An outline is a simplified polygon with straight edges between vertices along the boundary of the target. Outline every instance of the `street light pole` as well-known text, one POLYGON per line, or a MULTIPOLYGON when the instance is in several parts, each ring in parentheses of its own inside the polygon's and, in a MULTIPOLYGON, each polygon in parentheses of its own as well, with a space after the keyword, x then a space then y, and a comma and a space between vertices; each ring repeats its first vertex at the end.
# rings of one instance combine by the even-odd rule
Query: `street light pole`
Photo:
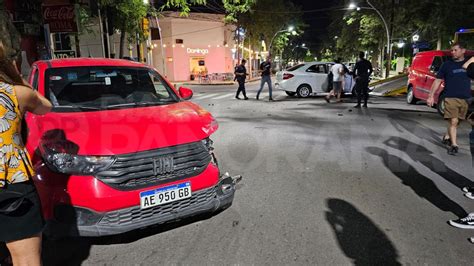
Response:
MULTIPOLYGON (((387 43, 387 53, 388 55, 386 69, 386 77, 388 77, 389 76, 390 68, 391 53, 390 36, 389 30, 386 22, 381 12, 372 5, 369 0, 367 0, 368 5, 374 10, 375 10, 382 20, 386 31, 387 43)), ((383 57, 382 59, 382 66, 383 64, 383 57)))
POLYGON ((276 37, 279 33, 286 32, 290 32, 294 31, 293 28, 294 30, 293 26, 291 26, 287 29, 282 29, 276 32, 273 36, 270 42, 269 49, 269 54, 271 58, 271 54, 273 42, 276 37))

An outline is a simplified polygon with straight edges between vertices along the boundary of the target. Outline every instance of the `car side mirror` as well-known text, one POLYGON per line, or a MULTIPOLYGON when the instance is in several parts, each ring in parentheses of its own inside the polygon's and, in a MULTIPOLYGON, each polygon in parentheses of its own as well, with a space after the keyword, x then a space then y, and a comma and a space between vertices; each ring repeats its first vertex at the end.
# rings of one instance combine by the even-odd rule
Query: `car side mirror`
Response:
POLYGON ((187 100, 191 99, 193 95, 193 91, 191 89, 184 87, 180 87, 178 91, 181 98, 185 100, 187 100))

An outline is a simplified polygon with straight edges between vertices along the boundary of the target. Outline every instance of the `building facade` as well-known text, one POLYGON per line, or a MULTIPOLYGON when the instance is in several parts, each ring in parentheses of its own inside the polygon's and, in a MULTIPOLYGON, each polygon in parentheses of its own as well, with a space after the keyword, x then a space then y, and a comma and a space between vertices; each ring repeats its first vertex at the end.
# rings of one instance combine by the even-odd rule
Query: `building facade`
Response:
MULTIPOLYGON (((223 77, 227 73, 233 73, 236 62, 235 57, 236 49, 234 41, 235 26, 224 23, 224 15, 199 13, 192 13, 187 17, 180 17, 178 12, 164 12, 162 18, 150 18, 149 22, 151 34, 148 41, 143 44, 142 52, 146 62, 154 67, 170 80, 175 81, 186 81, 210 76, 223 77)), ((85 34, 80 35, 80 54, 84 57, 105 57, 97 19, 97 23, 85 34)), ((115 34, 109 37, 111 57, 118 57, 119 42, 120 38, 119 34, 115 34)), ((139 46, 126 43, 124 49, 124 55, 131 58, 137 58, 139 46)))

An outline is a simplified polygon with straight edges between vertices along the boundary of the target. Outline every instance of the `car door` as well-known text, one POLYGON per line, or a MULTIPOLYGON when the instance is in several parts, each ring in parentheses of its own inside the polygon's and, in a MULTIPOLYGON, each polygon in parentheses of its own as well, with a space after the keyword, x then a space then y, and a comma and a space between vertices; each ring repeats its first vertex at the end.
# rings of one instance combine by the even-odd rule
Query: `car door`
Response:
POLYGON ((319 93, 324 92, 323 87, 325 83, 327 86, 327 72, 325 64, 313 64, 308 68, 307 67, 306 72, 305 74, 308 78, 308 82, 312 88, 314 94, 315 93, 319 93))

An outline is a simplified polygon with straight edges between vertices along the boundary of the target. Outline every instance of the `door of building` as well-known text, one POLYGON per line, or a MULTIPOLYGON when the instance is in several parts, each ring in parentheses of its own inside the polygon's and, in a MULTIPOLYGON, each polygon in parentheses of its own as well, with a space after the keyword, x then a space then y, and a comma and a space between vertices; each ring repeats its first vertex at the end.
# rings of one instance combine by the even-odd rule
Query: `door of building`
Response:
POLYGON ((203 57, 191 57, 190 60, 190 67, 191 79, 197 79, 200 77, 206 76, 208 73, 207 74, 207 69, 205 63, 205 58, 203 57))

